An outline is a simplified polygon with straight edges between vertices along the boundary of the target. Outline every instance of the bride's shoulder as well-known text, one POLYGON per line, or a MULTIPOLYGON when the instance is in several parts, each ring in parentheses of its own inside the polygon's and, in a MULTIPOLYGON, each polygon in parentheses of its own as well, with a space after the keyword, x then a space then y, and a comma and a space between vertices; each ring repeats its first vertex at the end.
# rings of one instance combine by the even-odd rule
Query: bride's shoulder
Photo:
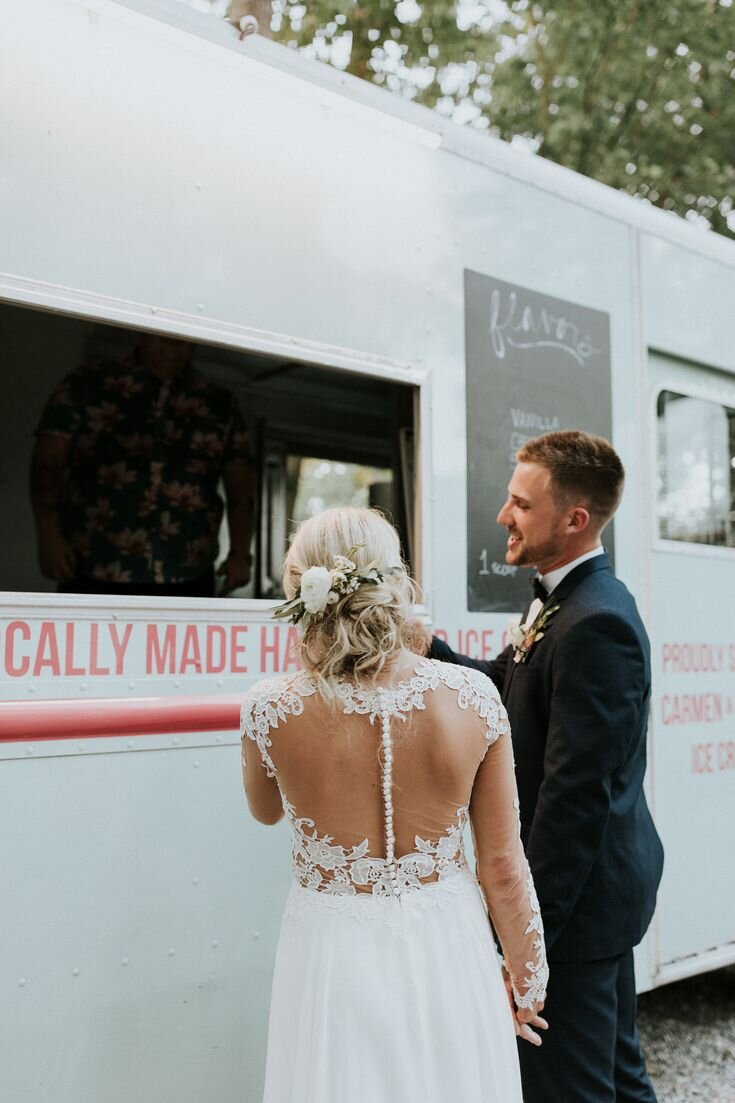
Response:
MULTIPOLYGON (((509 730, 506 712, 497 689, 489 677, 478 669, 457 664, 444 663, 438 660, 430 659, 424 661, 430 665, 434 679, 455 692, 458 706, 463 710, 474 712, 485 722, 485 739, 491 744, 501 735, 506 734, 509 730)), ((428 675, 429 671, 428 664, 424 669, 428 675)))
POLYGON ((316 684, 303 670, 294 673, 262 679, 249 687, 242 700, 242 718, 273 711, 283 719, 289 713, 301 712, 303 699, 316 693, 316 684))

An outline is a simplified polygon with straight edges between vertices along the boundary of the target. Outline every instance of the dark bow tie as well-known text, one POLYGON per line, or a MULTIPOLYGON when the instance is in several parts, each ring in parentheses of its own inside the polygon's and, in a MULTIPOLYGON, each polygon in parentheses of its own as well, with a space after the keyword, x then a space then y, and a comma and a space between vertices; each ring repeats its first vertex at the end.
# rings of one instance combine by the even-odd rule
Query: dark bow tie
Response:
POLYGON ((543 585, 539 576, 534 576, 529 578, 529 582, 533 589, 534 597, 539 599, 545 603, 549 596, 547 591, 543 585))

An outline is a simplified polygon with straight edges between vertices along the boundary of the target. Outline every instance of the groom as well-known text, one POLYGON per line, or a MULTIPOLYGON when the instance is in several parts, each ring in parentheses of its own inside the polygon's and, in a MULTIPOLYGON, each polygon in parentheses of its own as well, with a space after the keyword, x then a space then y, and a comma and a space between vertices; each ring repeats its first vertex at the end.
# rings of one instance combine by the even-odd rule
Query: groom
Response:
POLYGON ((541 906, 551 976, 544 1013, 551 1025, 540 1048, 519 1045, 525 1103, 655 1103, 655 1094, 648 1078, 637 1032, 633 948, 642 938, 652 917, 664 856, 643 792, 651 672, 649 642, 632 596, 615 577, 600 542, 601 533, 620 503, 624 477, 623 465, 607 440, 572 431, 551 433, 531 440, 519 451, 506 502, 496 520, 508 530, 506 561, 515 566, 536 566, 534 623, 524 616, 526 626, 493 662, 479 662, 457 654, 434 637, 431 657, 477 667, 489 675, 500 690, 512 727, 523 838, 541 906))

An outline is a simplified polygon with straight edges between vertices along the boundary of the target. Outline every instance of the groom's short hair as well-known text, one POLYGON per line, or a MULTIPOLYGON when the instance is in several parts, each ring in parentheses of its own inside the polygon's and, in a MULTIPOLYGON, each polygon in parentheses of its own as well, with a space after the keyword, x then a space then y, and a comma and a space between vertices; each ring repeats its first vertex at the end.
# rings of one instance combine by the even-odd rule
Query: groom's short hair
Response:
POLYGON ((576 501, 587 508, 592 517, 602 528, 611 519, 621 500, 625 475, 622 463, 609 441, 604 438, 573 430, 548 433, 529 440, 519 450, 516 457, 519 462, 537 464, 547 469, 552 477, 552 492, 559 504, 570 505, 576 501))

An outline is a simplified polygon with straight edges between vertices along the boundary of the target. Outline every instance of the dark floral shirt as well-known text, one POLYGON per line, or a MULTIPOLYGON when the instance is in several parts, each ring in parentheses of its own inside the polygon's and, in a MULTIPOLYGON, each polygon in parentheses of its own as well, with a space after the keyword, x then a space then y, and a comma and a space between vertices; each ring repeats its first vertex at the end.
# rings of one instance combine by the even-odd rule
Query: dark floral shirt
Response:
POLYGON ((248 440, 236 400, 228 390, 209 381, 189 366, 167 380, 161 380, 134 356, 124 361, 79 367, 66 376, 48 399, 35 433, 70 435, 73 441, 61 513, 63 531, 78 555, 77 576, 127 583, 180 583, 200 576, 214 563, 218 548, 218 535, 224 504, 216 489, 226 464, 236 461, 250 462, 248 440))

